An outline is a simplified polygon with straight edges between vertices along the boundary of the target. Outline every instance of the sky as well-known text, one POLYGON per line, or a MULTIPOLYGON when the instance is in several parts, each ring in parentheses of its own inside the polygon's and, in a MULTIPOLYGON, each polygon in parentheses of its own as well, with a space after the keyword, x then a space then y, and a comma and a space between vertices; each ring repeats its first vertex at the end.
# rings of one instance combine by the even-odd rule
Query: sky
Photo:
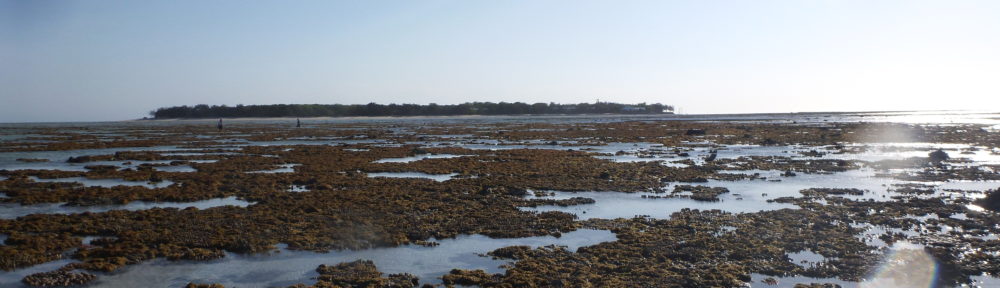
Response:
POLYGON ((579 103, 583 102, 660 103, 678 106, 682 113, 732 113, 951 109, 1000 110, 1000 1, 841 0, 734 1, 710 0, 672 1, 509 0, 301 1, 104 1, 22 1, 0 0, 0 122, 104 121, 142 118, 158 107, 203 104, 217 105, 297 103, 302 104, 427 103, 450 104, 475 101, 579 103))

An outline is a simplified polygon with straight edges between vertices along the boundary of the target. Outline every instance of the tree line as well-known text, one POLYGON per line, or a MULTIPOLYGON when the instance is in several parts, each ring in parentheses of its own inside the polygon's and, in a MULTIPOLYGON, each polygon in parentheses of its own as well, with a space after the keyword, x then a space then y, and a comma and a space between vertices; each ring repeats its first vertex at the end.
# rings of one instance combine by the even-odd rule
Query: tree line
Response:
POLYGON ((149 112, 154 119, 197 118, 269 117, 339 117, 362 116, 443 116, 466 115, 512 115, 535 114, 601 114, 605 113, 622 114, 662 114, 673 113, 673 106, 658 103, 652 104, 641 103, 637 104, 625 104, 606 102, 572 104, 538 103, 531 104, 519 102, 510 103, 506 102, 473 102, 458 104, 440 105, 432 103, 427 105, 411 104, 299 104, 239 105, 234 106, 201 104, 192 106, 181 106, 165 107, 149 112))

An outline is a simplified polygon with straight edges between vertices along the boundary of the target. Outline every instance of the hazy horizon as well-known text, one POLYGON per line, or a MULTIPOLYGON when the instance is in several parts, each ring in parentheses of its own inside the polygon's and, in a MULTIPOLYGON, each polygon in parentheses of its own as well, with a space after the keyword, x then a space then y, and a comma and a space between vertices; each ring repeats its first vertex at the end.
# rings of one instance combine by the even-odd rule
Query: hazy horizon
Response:
POLYGON ((322 1, 279 2, 197 1, 143 2, 115 1, 0 1, 0 123, 27 122, 102 121, 137 119, 160 107, 188 105, 320 104, 510 102, 592 103, 597 100, 624 103, 661 103, 678 107, 684 114, 772 113, 845 111, 982 110, 1000 105, 1000 16, 1000 2, 990 1, 508 1, 322 1))

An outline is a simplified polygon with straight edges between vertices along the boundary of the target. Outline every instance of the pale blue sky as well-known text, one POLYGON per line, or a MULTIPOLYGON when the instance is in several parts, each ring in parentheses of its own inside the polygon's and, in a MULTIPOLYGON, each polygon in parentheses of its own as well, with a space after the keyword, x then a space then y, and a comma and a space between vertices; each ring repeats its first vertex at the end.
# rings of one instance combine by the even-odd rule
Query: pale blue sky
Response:
POLYGON ((678 105, 686 113, 777 112, 852 110, 957 109, 998 109, 1000 99, 1000 1, 799 1, 468 1, 16 1, 0 0, 0 122, 135 119, 158 107, 200 104, 341 103, 457 103, 471 101, 506 101, 575 103, 592 101, 655 102, 678 105))

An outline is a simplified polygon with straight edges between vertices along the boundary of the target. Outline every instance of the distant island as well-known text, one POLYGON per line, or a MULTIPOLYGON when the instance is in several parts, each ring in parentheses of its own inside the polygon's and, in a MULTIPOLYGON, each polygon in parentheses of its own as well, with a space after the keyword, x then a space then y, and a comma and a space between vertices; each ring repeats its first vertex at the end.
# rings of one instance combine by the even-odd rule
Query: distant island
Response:
POLYGON ((395 116, 447 116, 470 115, 517 115, 540 114, 673 114, 674 106, 657 103, 653 104, 640 103, 636 104, 627 104, 604 102, 571 104, 541 103, 530 104, 519 102, 510 103, 506 102, 472 102, 463 104, 440 105, 432 103, 427 105, 411 104, 378 104, 374 103, 364 104, 283 104, 261 105, 238 105, 234 106, 201 104, 193 106, 177 106, 160 108, 149 113, 153 119, 227 118, 307 117, 395 116))

